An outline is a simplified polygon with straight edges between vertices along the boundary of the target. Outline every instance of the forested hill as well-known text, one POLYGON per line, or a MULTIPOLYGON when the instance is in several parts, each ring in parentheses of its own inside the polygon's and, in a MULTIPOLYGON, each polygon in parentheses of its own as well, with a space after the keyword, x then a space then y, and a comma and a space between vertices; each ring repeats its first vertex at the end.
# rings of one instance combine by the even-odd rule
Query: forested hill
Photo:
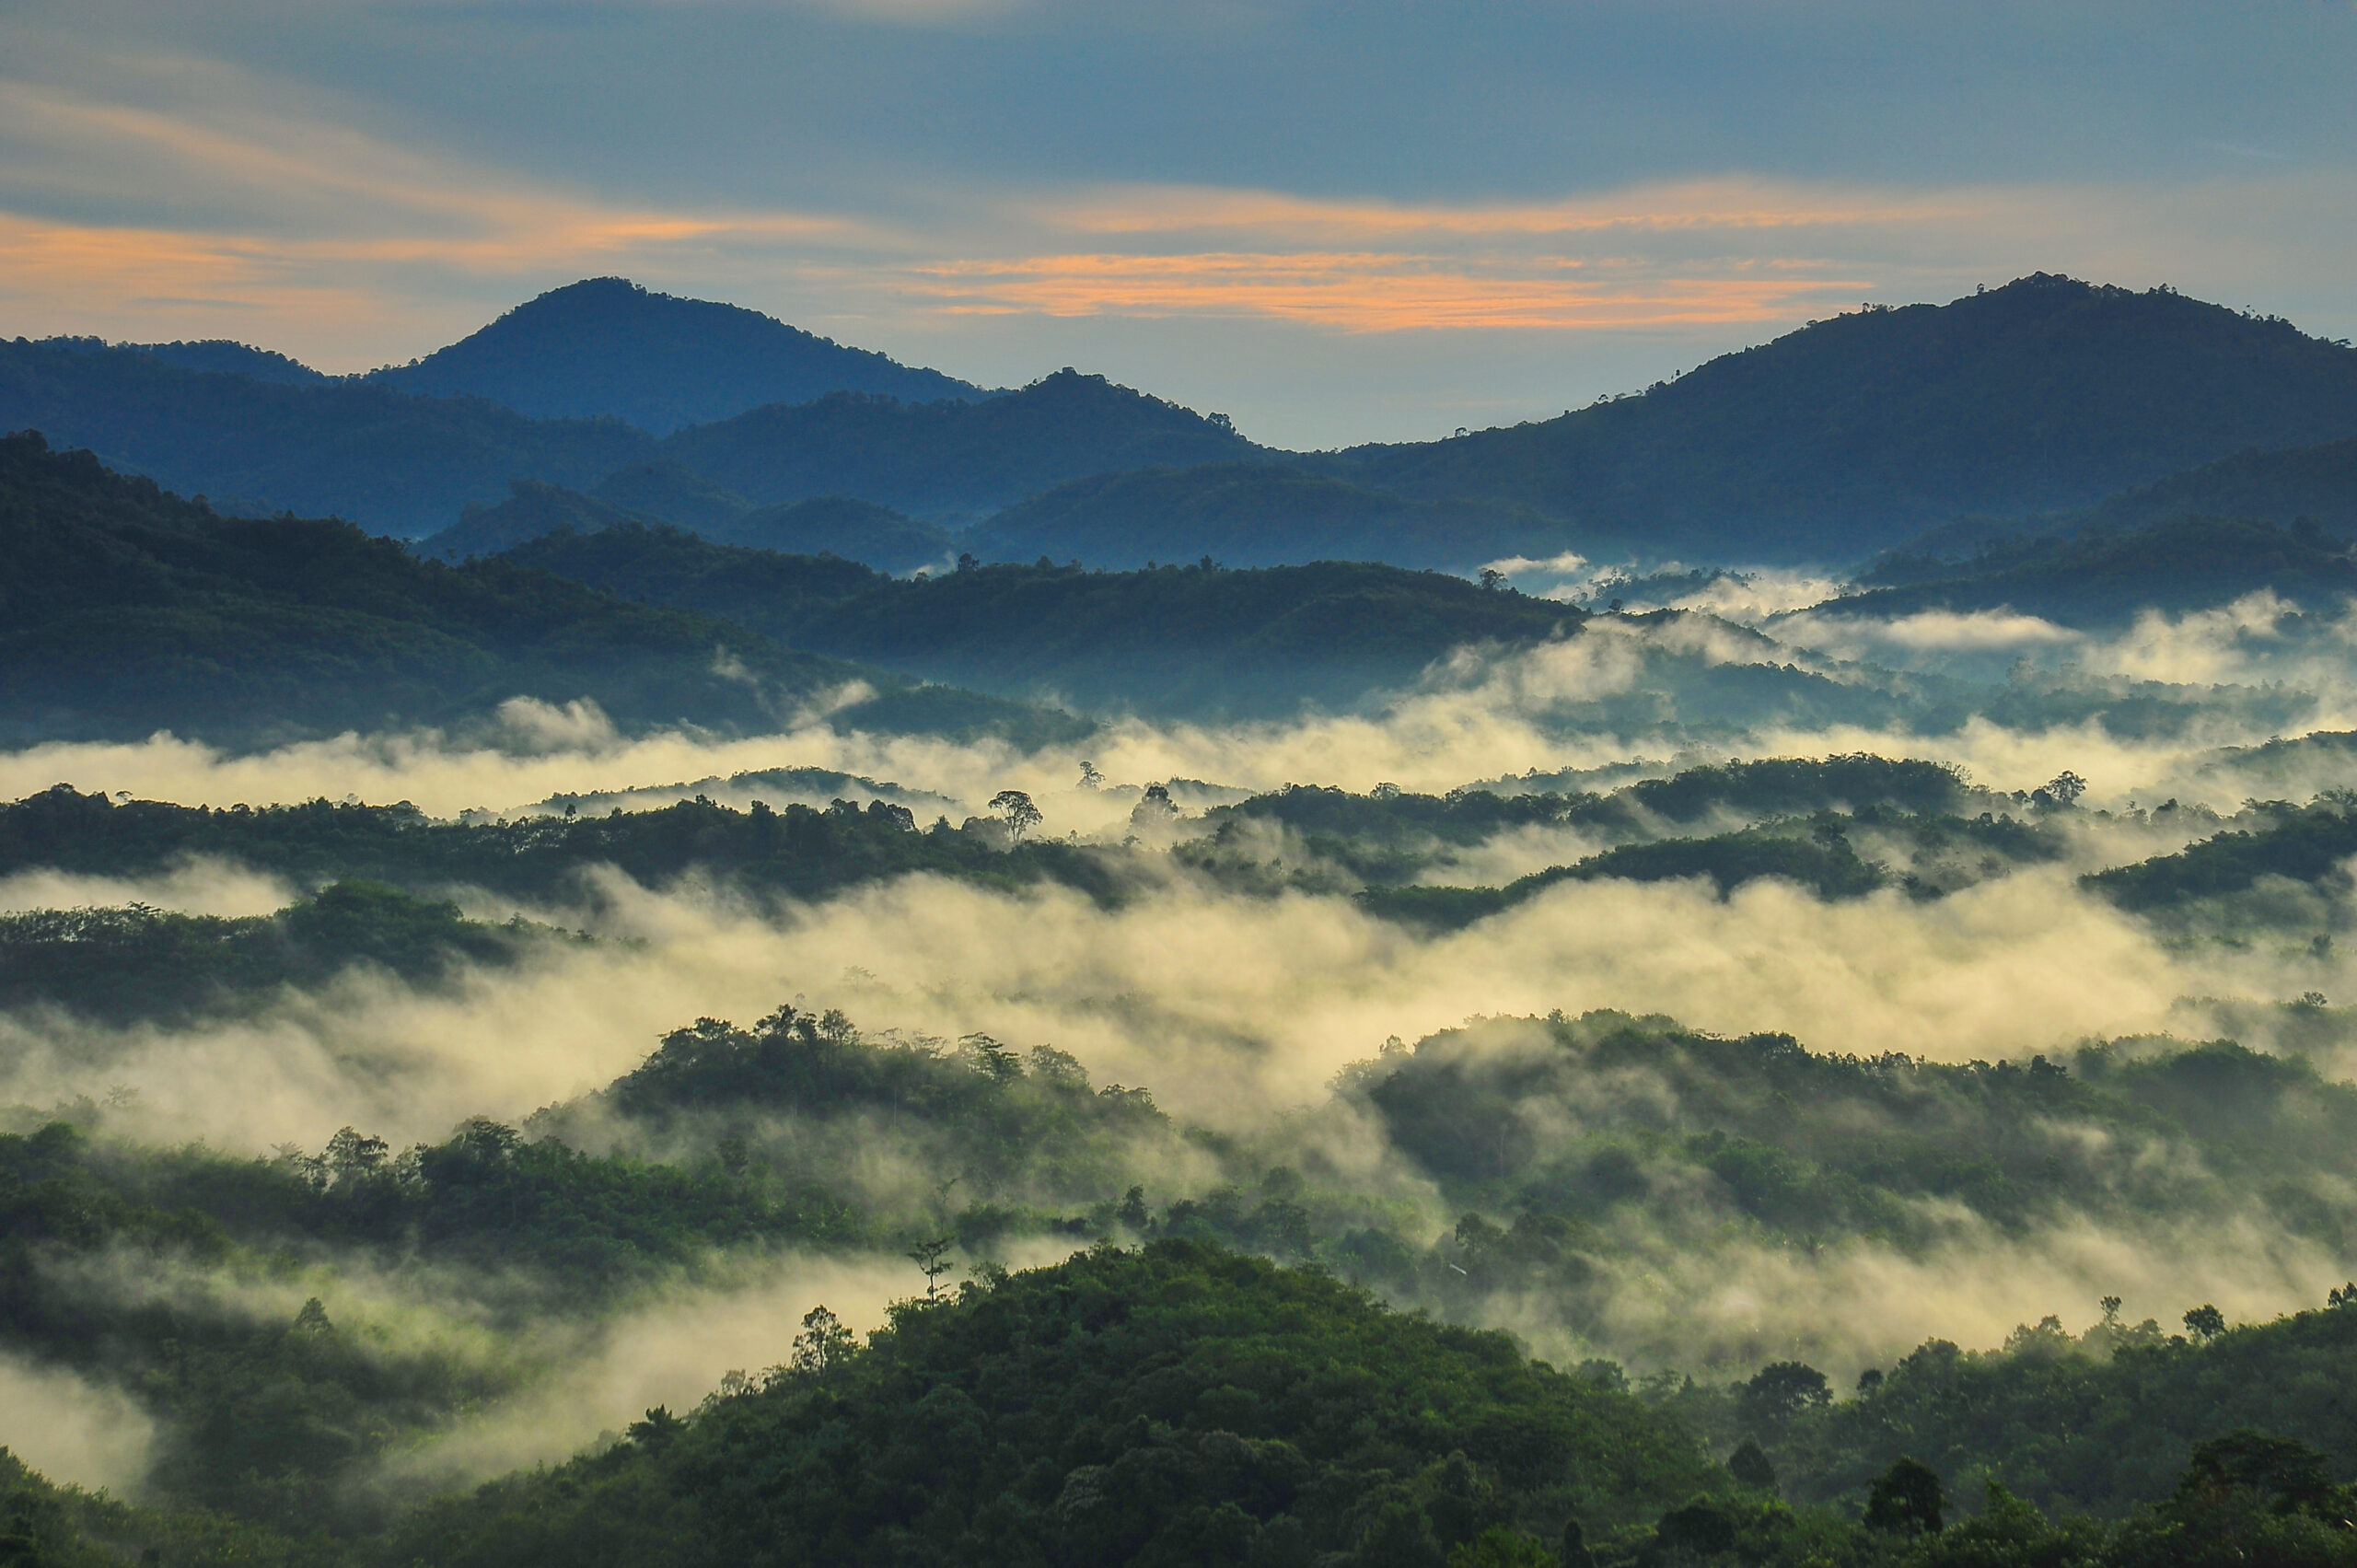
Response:
POLYGON ((1510 1340, 1385 1310, 1366 1294, 1335 1281, 1178 1241, 1132 1253, 1108 1249, 958 1292, 954 1303, 905 1306, 865 1349, 823 1318, 768 1388, 717 1401, 693 1424, 658 1421, 632 1445, 541 1476, 519 1476, 420 1515, 388 1558, 465 1568, 497 1563, 695 1564, 728 1562, 1140 1564, 1441 1564, 1553 1565, 1550 1545, 1651 1521, 1692 1498, 1736 1490, 1684 1434, 1631 1398, 1525 1359, 1510 1340), (1484 1555, 1462 1555, 1492 1530, 1484 1555))
POLYGON ((586 487, 619 469, 654 457, 653 438, 614 421, 538 421, 478 400, 425 400, 370 385, 270 383, 247 374, 195 369, 143 349, 0 341, 0 432, 39 429, 60 449, 87 447, 117 470, 141 474, 180 494, 206 496, 223 511, 343 517, 373 531, 416 535, 447 527, 469 503, 495 503, 517 477, 586 487))
MULTIPOLYGON (((531 481, 515 481, 508 499, 495 506, 468 508, 458 523, 417 543, 418 552, 431 559, 459 561, 508 551, 559 530, 589 535, 621 525, 678 528, 712 540, 791 555, 830 555, 890 572, 946 565, 958 548, 949 531, 877 505, 842 496, 821 496, 765 507, 728 506, 729 493, 707 486, 699 493, 687 470, 660 461, 620 473, 591 494, 531 481), (644 510, 604 499, 616 495, 644 498, 644 510)), ((636 595, 644 589, 616 578, 606 585, 636 595)), ((759 600, 745 598, 746 607, 759 609, 759 600)))
POLYGON ((1953 302, 1851 313, 1713 362, 1641 396, 1599 404, 1553 420, 1420 446, 1360 448, 1331 461, 1340 476, 1412 496, 1509 499, 1551 512, 1582 528, 1645 528, 1659 549, 1747 559, 1852 560, 1968 512, 2021 515, 2085 507, 2118 491, 2247 448, 2305 446, 2357 436, 2357 350, 2305 336, 2284 320, 2255 319, 2162 290, 2141 294, 2041 273, 1953 302))
MULTIPOLYGON (((229 340, 203 340, 121 346, 157 360, 183 368, 214 373, 241 375, 261 381, 303 386, 323 385, 332 378, 287 355, 229 340)), ((96 352, 108 347, 101 340, 50 340, 81 342, 96 352)))
POLYGON ((2111 497, 2072 522, 2073 531, 2106 532, 2189 516, 2233 517, 2262 519, 2288 526, 2304 517, 2340 535, 2357 533, 2357 438, 2287 450, 2242 452, 2111 497))
MULTIPOLYGON (((1469 569, 1516 552, 1552 553, 1562 548, 1566 531, 1560 522, 1512 504, 1449 499, 1413 500, 1287 465, 1237 462, 1098 474, 1070 482, 1004 509, 976 531, 975 549, 1005 560, 1028 559, 1040 553, 1115 568, 1210 556, 1239 565, 1270 565, 1337 559, 1385 561, 1402 565, 1469 569)), ((1590 549, 1605 541, 1591 530, 1580 535, 1590 549)))
POLYGON ((658 435, 776 402, 802 402, 841 390, 916 401, 983 397, 981 389, 935 371, 904 366, 884 354, 836 343, 742 307, 657 295, 621 278, 598 278, 557 288, 517 308, 467 338, 409 365, 375 371, 368 379, 400 390, 435 397, 479 397, 542 418, 610 416, 658 435))
POLYGON ((493 506, 468 505, 457 523, 417 542, 417 552, 430 559, 455 562, 497 553, 561 528, 590 533, 620 524, 662 521, 609 505, 591 495, 561 486, 528 480, 511 481, 509 498, 493 506))
POLYGON ((1091 708, 1240 716, 1290 711, 1306 700, 1338 705, 1411 679, 1431 662, 1465 645, 1528 643, 1576 633, 1586 617, 1570 605, 1479 587, 1457 577, 1373 563, 1325 562, 1298 566, 1232 570, 1203 562, 1120 574, 1045 563, 982 565, 920 580, 894 580, 851 563, 718 546, 677 530, 620 528, 594 534, 555 533, 514 549, 506 561, 730 618, 792 645, 1002 693, 1048 692, 1091 708))
POLYGON ((506 698, 591 699, 628 727, 688 721, 726 729, 775 726, 769 703, 864 678, 882 694, 843 721, 877 727, 1030 727, 1041 715, 792 651, 739 628, 691 611, 647 606, 499 560, 453 567, 418 561, 398 545, 333 521, 225 518, 141 479, 114 475, 87 452, 52 453, 37 436, 0 438, 0 729, 13 743, 61 737, 140 737, 160 728, 229 743, 259 742, 319 732, 481 718, 506 698), (714 672, 722 648, 749 679, 714 672))
POLYGON ((2178 611, 2218 606, 2251 592, 2266 589, 2321 609, 2357 590, 2357 564, 2347 545, 2309 522, 2289 527, 2242 518, 2184 517, 2123 532, 2006 540, 1955 565, 1917 557, 1887 558, 1864 579, 1869 589, 1818 606, 1813 614, 1897 616, 1934 609, 1970 610, 2008 607, 2075 627, 2102 628, 2125 624, 2146 607, 2178 611))
POLYGON ((1022 389, 978 402, 908 402, 844 392, 798 405, 775 405, 679 433, 663 443, 664 455, 757 502, 775 503, 829 494, 849 495, 917 514, 983 514, 1076 477, 1119 470, 1238 460, 1260 453, 1221 416, 1201 413, 1068 368, 1022 389))

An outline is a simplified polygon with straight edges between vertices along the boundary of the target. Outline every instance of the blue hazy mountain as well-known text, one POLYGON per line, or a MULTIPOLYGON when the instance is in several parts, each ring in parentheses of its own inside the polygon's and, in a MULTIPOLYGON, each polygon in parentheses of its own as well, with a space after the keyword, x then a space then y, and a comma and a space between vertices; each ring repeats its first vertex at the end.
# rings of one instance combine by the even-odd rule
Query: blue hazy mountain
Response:
POLYGON ((2245 315, 2163 289, 2141 293, 2042 273, 1951 303, 1856 311, 1711 362, 1674 380, 1550 420, 1431 444, 1362 447, 1327 461, 1342 478, 1414 497, 1515 501, 1558 517, 1582 537, 1637 532, 1662 552, 1738 559, 1841 561, 1860 557, 1968 514, 2022 516, 2087 507, 2117 492, 2247 449, 2308 446, 2357 436, 2357 349, 2305 335, 2286 320, 2245 315))
POLYGON ((736 415, 765 404, 804 402, 836 391, 853 391, 915 402, 981 398, 983 389, 933 370, 904 366, 885 354, 839 344, 748 308, 653 293, 623 278, 575 282, 517 307, 480 331, 416 362, 371 373, 371 381, 416 395, 484 398, 532 416, 549 418, 610 416, 657 435, 736 415))

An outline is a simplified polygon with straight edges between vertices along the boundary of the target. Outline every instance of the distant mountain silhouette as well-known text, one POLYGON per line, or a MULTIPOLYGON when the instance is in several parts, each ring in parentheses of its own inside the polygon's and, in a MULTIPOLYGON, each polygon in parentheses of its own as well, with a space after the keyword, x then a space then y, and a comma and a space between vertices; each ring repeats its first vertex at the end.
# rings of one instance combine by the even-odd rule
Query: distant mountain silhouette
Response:
POLYGON ((903 572, 928 565, 946 565, 958 548, 956 536, 937 525, 915 520, 888 507, 842 496, 823 496, 749 512, 718 528, 696 530, 724 542, 794 555, 830 554, 889 572, 903 572))
POLYGON ((0 432, 39 429, 59 448, 87 447, 118 470, 140 473, 181 494, 206 496, 220 511, 342 517, 374 531, 414 536, 447 527, 469 503, 496 503, 517 477, 582 486, 654 454, 652 437, 611 421, 539 421, 482 401, 417 399, 377 386, 341 381, 296 386, 185 368, 145 351, 0 341, 0 432))
POLYGON ((740 627, 680 610, 647 606, 497 560, 456 568, 424 561, 345 524, 294 518, 225 518, 141 479, 111 474, 87 452, 53 453, 35 436, 0 437, 0 735, 13 743, 60 737, 144 737, 157 728, 241 745, 343 729, 480 721, 506 698, 529 695, 558 703, 588 697, 625 726, 691 722, 708 727, 764 731, 775 727, 777 704, 864 679, 878 693, 852 722, 882 728, 1039 724, 1029 712, 789 650, 740 627))
POLYGON ((2289 450, 2243 452, 2109 498, 2071 522, 2075 531, 2103 531, 2194 515, 2259 518, 2288 526, 2304 517, 2342 534, 2357 533, 2357 438, 2289 450))
POLYGON ((97 338, 43 340, 47 344, 94 352, 110 349, 139 354, 181 368, 210 373, 242 375, 260 381, 288 385, 322 386, 334 378, 284 354, 229 340, 177 341, 167 343, 110 345, 97 338))
POLYGON ((900 581, 842 560, 717 545, 678 530, 625 525, 593 534, 552 533, 517 547, 503 558, 532 569, 740 622, 781 642, 1006 696, 1053 696, 1101 711, 1235 717, 1288 714, 1306 701, 1340 706, 1412 681, 1432 663, 1462 645, 1529 644, 1578 633, 1588 616, 1572 605, 1480 587, 1458 577, 1369 563, 1324 563, 1245 571, 1173 565, 1144 572, 1102 572, 1056 565, 993 564, 900 581))
MULTIPOLYGON (((712 541, 797 556, 830 555, 888 573, 931 564, 946 565, 958 546, 948 531, 874 504, 836 496, 744 511, 701 527, 661 512, 615 506, 597 495, 532 481, 516 481, 507 500, 493 506, 470 506, 458 523, 416 543, 415 552, 427 559, 456 562, 513 552, 520 545, 560 531, 586 536, 626 526, 671 529, 712 541)), ((690 485, 599 485, 599 493, 637 490, 659 504, 694 492, 690 485)))
MULTIPOLYGON (((412 397, 394 391, 472 363, 662 398, 697 384, 753 396, 744 358, 697 345, 804 339, 754 313, 661 298, 612 280, 549 295, 435 359, 369 383, 299 383, 303 367, 235 344, 139 348, 0 343, 0 430, 34 428, 227 509, 340 514, 373 529, 415 536, 449 527, 467 505, 503 505, 516 479, 589 491, 621 512, 715 530, 745 508, 846 496, 946 526, 980 526, 1000 554, 1117 563, 1210 555, 1237 565, 1352 555, 1460 567, 1508 553, 1587 552, 1736 562, 1851 561, 1947 528, 1968 549, 2032 517, 2050 521, 2234 454, 2345 443, 2357 436, 2357 351, 2165 291, 2135 293, 2042 274, 1951 303, 1849 314, 1722 359, 1651 390, 1548 421, 1427 444, 1298 456, 1255 447, 1224 421, 1070 370, 979 401, 923 401, 859 390, 763 406, 656 438, 615 420, 537 421, 482 399, 412 397), (702 320, 729 326, 700 336, 672 329, 702 320), (645 323, 647 345, 611 321, 645 323)), ((2244 481, 2223 467, 2201 484, 2272 483, 2258 458, 2244 481)), ((2222 494, 2210 503, 2153 498, 2134 505, 2251 510, 2222 494)), ((831 365, 890 362, 819 343, 831 365)), ((2283 474, 2282 485, 2330 483, 2330 452, 2307 480, 2283 474)), ((621 407, 585 389, 576 407, 621 407)))
POLYGON ((1274 565, 1324 560, 1376 560, 1410 566, 1474 567, 1518 550, 1560 547, 1562 525, 1524 507, 1498 502, 1409 499, 1287 465, 1262 461, 1097 474, 1069 482, 1000 512, 975 531, 974 548, 992 558, 1019 562, 1041 556, 1118 569, 1210 557, 1231 566, 1274 565))
POLYGON ((1419 446, 1363 447, 1320 463, 1341 477, 1411 496, 1509 499, 1560 517, 1576 538, 1620 531, 1643 535, 1659 552, 1761 560, 1852 560, 1968 512, 2018 515, 2087 507, 2114 492, 2247 448, 2303 446, 2357 436, 2357 351, 2166 291, 2137 293, 2040 273, 1942 307, 1920 305, 1845 315, 1711 363, 1647 392, 1533 424, 1419 446))
POLYGON ((563 529, 587 534, 625 523, 654 523, 667 520, 612 506, 592 496, 564 487, 520 479, 511 482, 510 498, 493 506, 469 505, 458 523, 415 543, 415 553, 431 560, 459 562, 498 554, 531 540, 563 529))
POLYGON ((758 502, 775 504, 830 494, 857 497, 920 516, 981 516, 1068 480, 1119 470, 1236 460, 1261 453, 1225 422, 1068 368, 1022 389, 978 402, 911 403, 846 392, 799 405, 772 405, 730 420, 679 432, 663 442, 662 454, 758 502))
POLYGON ((2107 630, 2126 624, 2145 609, 2180 612, 2218 607, 2249 593, 2269 589, 2314 610, 2332 610, 2357 591, 2357 563, 2346 543, 2307 520, 2288 528, 2265 519, 2177 517, 2140 527, 2084 535, 2019 538, 1992 544, 1962 563, 1944 563, 1915 557, 1887 557, 1863 581, 1864 590, 1815 608, 1817 615, 1898 617, 1931 610, 2014 610, 2074 627, 2107 630))
POLYGON ((410 365, 373 372, 370 380, 415 395, 481 397, 542 418, 610 416, 658 435, 773 403, 807 401, 832 392, 852 391, 919 401, 984 397, 981 389, 935 371, 903 366, 881 354, 840 345, 748 308, 655 294, 621 278, 585 280, 541 295, 471 335, 410 365))
POLYGON ((754 507, 751 502, 671 459, 659 458, 616 471, 590 488, 591 496, 621 510, 661 519, 691 530, 717 536, 727 525, 754 507))

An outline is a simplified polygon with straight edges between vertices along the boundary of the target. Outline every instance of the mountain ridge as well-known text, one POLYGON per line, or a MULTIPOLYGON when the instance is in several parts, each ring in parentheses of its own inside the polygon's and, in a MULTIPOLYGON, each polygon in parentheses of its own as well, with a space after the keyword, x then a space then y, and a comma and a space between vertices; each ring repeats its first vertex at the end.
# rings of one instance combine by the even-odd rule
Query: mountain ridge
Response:
POLYGON ((843 345, 743 307, 659 294, 620 277, 600 277, 555 288, 514 308, 472 334, 410 364, 370 371, 365 379, 417 395, 482 397, 537 418, 612 417, 659 436, 776 402, 802 402, 836 391, 856 391, 916 401, 988 397, 984 389, 931 369, 905 366, 881 353, 843 345))

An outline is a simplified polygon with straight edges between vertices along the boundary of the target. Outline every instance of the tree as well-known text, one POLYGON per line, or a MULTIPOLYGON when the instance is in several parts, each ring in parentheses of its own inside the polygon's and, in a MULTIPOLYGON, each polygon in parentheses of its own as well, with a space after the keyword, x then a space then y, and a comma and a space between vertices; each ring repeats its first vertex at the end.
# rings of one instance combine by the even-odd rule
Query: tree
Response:
POLYGON ((846 1364, 856 1350, 856 1339, 823 1304, 816 1306, 802 1318, 802 1330, 793 1341, 788 1370, 797 1375, 822 1379, 846 1364))
POLYGON ((904 1255, 919 1265, 926 1280, 926 1301, 940 1300, 938 1282, 940 1276, 950 1272, 952 1267, 943 1257, 954 1244, 955 1238, 950 1236, 920 1241, 904 1255))
POLYGON ((2325 1455, 2303 1443, 2241 1428, 2224 1436, 2196 1444, 2178 1490, 2179 1508, 2220 1505, 2238 1494, 2248 1495, 2274 1513, 2284 1514, 2330 1502, 2335 1493, 2325 1455))
POLYGON ((1909 1537, 1939 1533, 1943 1526, 1944 1489, 1937 1473, 1911 1458, 1902 1457, 1875 1481, 1870 1489, 1864 1521, 1869 1528, 1909 1537))
POLYGON ((1457 1546, 1447 1554, 1447 1568, 1557 1568, 1558 1559, 1538 1539, 1504 1525, 1493 1525, 1482 1531, 1479 1538, 1457 1546))
POLYGON ((2205 1304, 2186 1312, 2183 1320, 2188 1330, 2198 1339, 2205 1342, 2224 1334, 2227 1327, 2223 1315, 2214 1305, 2205 1304))
POLYGON ((988 807, 1004 822, 1014 841, 1019 843, 1029 830, 1039 825, 1044 818, 1027 792, 1008 788, 1000 792, 990 800, 988 807))
POLYGON ((1756 1441, 1746 1439, 1727 1459, 1727 1469, 1742 1485, 1772 1493, 1778 1490, 1778 1479, 1771 1463, 1756 1441))
POLYGON ((1594 1551, 1585 1544, 1584 1526, 1575 1516, 1566 1521, 1562 1534, 1562 1542, 1557 1557, 1562 1568, 1596 1568, 1594 1551))
POLYGON ((1503 587, 1506 580, 1505 574, 1494 567, 1485 567, 1480 570, 1479 580, 1480 587, 1486 591, 1494 591, 1503 587))
POLYGON ((1699 1498, 1684 1506, 1665 1514, 1656 1524, 1655 1547, 1674 1560, 1681 1555, 1704 1559, 1732 1550, 1736 1544, 1736 1530, 1728 1516, 1706 1498, 1699 1498))
POLYGON ((1801 1410, 1830 1404, 1830 1388, 1823 1373, 1800 1362, 1787 1361, 1768 1365, 1742 1387, 1737 1395, 1737 1413, 1748 1427, 1771 1434, 1780 1432, 1801 1410))

